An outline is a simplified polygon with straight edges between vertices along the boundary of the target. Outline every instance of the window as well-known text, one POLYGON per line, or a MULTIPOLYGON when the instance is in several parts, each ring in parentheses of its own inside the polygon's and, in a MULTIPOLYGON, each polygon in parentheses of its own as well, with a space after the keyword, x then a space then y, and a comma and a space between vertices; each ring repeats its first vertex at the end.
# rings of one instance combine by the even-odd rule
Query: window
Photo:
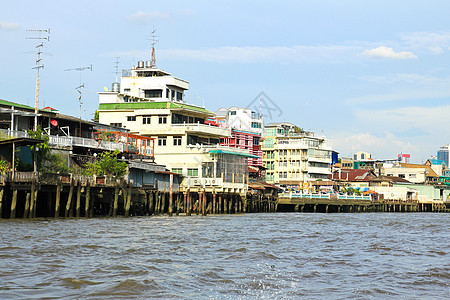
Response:
POLYGON ((136 116, 127 116, 127 121, 136 121, 136 116))
POLYGON ((124 88, 124 92, 130 92, 130 88, 124 88))
POLYGON ((148 116, 144 116, 143 119, 142 124, 151 124, 151 117, 148 116))
POLYGON ((158 146, 166 146, 167 140, 167 138, 165 137, 159 137, 158 140, 158 146))
POLYGON ((261 123, 257 122, 252 122, 251 125, 252 128, 261 128, 261 123))
POLYGON ((182 137, 180 136, 174 136, 173 139, 173 145, 176 146, 181 146, 182 142, 182 137))
POLYGON ((166 89, 166 98, 169 99, 170 97, 170 90, 168 89, 166 89))
POLYGON ((159 122, 158 120, 159 124, 166 124, 167 122, 167 116, 159 116, 159 122))
POLYGON ((162 90, 157 89, 159 90, 144 90, 145 94, 145 98, 162 98, 162 90))
POLYGON ((198 176, 198 169, 188 169, 188 176, 198 176))
POLYGON ((406 177, 405 174, 398 174, 398 177, 401 178, 405 178, 406 177))
POLYGON ((409 178, 416 178, 416 174, 409 174, 409 178))
POLYGON ((172 168, 172 171, 173 173, 182 174, 182 168, 172 168))
POLYGON ((182 101, 182 99, 183 93, 181 92, 176 92, 176 99, 180 101, 182 101))
POLYGON ((110 123, 111 126, 120 127, 122 127, 122 123, 110 123))
POLYGON ((236 115, 236 111, 230 111, 230 115, 236 115))

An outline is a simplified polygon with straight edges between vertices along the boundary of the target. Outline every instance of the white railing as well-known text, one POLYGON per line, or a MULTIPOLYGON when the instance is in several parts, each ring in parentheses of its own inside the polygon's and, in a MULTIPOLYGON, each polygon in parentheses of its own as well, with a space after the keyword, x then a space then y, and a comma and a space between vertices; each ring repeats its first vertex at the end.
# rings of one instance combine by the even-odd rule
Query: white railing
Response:
MULTIPOLYGON (((96 148, 104 150, 118 150, 122 152, 125 150, 126 145, 119 143, 107 141, 98 141, 93 139, 76 137, 70 137, 49 135, 49 145, 68 147, 73 146, 79 146, 92 148, 96 148)), ((9 137, 22 138, 28 138, 29 136, 27 132, 23 131, 14 131, 10 130, 0 129, 0 135, 4 135, 9 137)))
POLYGON ((197 123, 184 123, 182 124, 172 124, 170 125, 174 128, 183 128, 188 132, 200 132, 214 134, 216 135, 229 136, 231 135, 231 130, 227 128, 218 127, 216 126, 197 123))
MULTIPOLYGON (((313 199, 331 199, 331 194, 312 194, 292 193, 283 193, 278 195, 280 196, 278 197, 296 198, 313 199)), ((372 200, 371 196, 367 196, 349 195, 337 195, 337 199, 342 200, 363 200, 370 201, 372 200)))

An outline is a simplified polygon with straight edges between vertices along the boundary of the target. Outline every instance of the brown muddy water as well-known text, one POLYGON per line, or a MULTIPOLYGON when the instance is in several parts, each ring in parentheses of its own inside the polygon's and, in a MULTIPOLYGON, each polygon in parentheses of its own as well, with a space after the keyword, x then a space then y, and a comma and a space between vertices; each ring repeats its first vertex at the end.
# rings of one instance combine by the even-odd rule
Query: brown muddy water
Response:
POLYGON ((201 216, 70 219, 0 220, 0 299, 61 298, 69 299, 136 298, 189 299, 328 299, 345 298, 368 299, 375 298, 432 299, 450 299, 450 251, 449 214, 416 213, 315 214, 277 213, 264 214, 201 216))

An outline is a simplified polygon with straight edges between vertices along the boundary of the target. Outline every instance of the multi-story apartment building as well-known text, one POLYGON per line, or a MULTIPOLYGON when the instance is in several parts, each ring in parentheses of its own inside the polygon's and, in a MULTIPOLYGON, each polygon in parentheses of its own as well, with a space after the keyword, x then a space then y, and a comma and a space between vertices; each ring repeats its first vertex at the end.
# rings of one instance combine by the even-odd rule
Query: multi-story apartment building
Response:
POLYGON ((331 173, 330 166, 332 159, 332 149, 327 144, 325 137, 317 137, 311 132, 305 132, 293 124, 285 122, 283 123, 272 123, 265 126, 265 135, 262 147, 263 153, 263 162, 266 168, 266 182, 271 183, 289 186, 302 186, 303 183, 320 179, 327 179, 331 173))
POLYGON ((250 154, 259 157, 257 158, 248 158, 248 165, 254 167, 262 167, 262 152, 260 142, 262 138, 263 128, 262 129, 263 121, 262 116, 248 108, 232 107, 228 109, 224 108, 219 109, 216 113, 216 117, 217 121, 223 121, 222 124, 231 129, 231 136, 220 139, 220 144, 226 146, 248 150, 250 154))
POLYGON ((168 169, 175 173, 185 176, 182 186, 187 187, 209 188, 210 190, 225 189, 231 189, 235 192, 245 193, 247 188, 246 182, 248 173, 246 166, 246 159, 255 157, 246 150, 220 146, 220 139, 231 136, 231 129, 210 125, 207 120, 215 115, 203 107, 187 104, 184 98, 184 91, 188 90, 189 83, 153 66, 149 62, 145 67, 143 62, 138 62, 138 66, 123 72, 121 83, 114 83, 112 91, 100 92, 98 115, 101 123, 124 127, 137 134, 155 138, 155 161, 160 164, 166 165, 168 169))

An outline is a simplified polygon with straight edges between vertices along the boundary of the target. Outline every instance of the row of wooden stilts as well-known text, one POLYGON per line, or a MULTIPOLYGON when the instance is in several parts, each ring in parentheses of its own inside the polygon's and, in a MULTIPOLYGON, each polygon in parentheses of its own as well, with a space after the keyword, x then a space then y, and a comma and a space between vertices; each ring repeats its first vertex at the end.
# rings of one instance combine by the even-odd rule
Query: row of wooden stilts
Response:
POLYGON ((13 219, 17 217, 29 218, 42 217, 91 217, 95 215, 115 217, 121 215, 127 217, 131 215, 156 215, 165 214, 172 215, 187 214, 185 215, 198 214, 204 215, 211 214, 223 214, 261 212, 275 212, 277 208, 275 198, 249 194, 243 195, 235 192, 223 193, 214 193, 203 191, 194 191, 176 192, 134 188, 132 181, 128 182, 123 181, 114 186, 100 186, 73 180, 69 184, 59 181, 54 185, 48 185, 41 187, 34 179, 30 187, 18 186, 13 185, 0 187, 0 216, 13 219), (4 191, 9 187, 8 196, 12 198, 4 201, 4 191), (7 210, 2 212, 3 204, 9 204, 7 210), (39 204, 39 214, 36 213, 39 204))
MULTIPOLYGON (((352 205, 321 204, 300 204, 289 207, 295 212, 310 212, 317 213, 315 212, 328 213, 339 213, 344 212, 348 213, 359 212, 443 212, 447 210, 444 205, 435 204, 427 203, 380 203, 375 204, 361 205, 356 204, 352 205)), ((283 211, 289 211, 290 209, 284 206, 280 209, 283 211)))

